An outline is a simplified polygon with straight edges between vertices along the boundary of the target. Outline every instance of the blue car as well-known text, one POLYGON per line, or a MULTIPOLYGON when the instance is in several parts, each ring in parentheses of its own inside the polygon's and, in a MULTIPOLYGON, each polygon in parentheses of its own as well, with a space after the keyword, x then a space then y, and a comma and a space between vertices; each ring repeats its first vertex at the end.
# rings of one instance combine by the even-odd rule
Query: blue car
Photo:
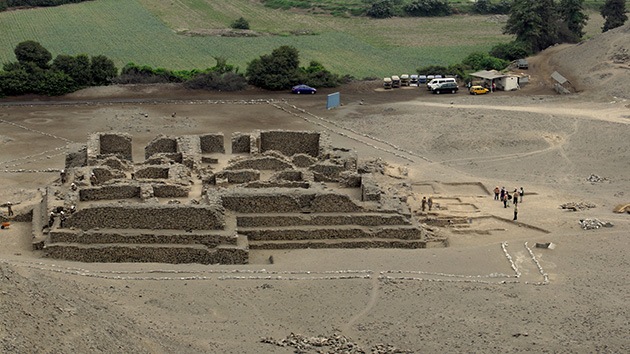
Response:
POLYGON ((307 85, 302 85, 304 84, 300 85, 293 86, 291 92, 295 94, 314 94, 318 91, 316 89, 307 85))

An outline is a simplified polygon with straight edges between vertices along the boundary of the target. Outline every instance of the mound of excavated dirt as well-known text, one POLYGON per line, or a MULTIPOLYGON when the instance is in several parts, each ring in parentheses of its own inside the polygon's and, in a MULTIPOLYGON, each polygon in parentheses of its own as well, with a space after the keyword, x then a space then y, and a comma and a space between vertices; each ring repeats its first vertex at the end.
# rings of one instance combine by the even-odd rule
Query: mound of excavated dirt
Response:
POLYGON ((608 100, 616 98, 630 99, 630 83, 628 79, 630 72, 630 23, 626 25, 601 34, 577 45, 568 46, 551 54, 548 63, 564 76, 569 79, 577 91, 583 91, 596 99, 608 100))

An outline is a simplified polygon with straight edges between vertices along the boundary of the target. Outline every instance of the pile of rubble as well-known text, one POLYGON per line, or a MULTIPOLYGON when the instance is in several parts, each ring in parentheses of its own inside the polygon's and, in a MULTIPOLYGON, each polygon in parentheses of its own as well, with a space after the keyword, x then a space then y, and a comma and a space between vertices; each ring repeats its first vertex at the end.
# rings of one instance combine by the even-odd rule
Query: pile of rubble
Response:
POLYGON ((592 183, 595 183, 608 181, 608 179, 604 177, 599 176, 594 174, 591 174, 586 180, 592 183))
POLYGON ((586 210, 591 208, 595 208, 596 206, 595 204, 587 202, 568 202, 563 204, 562 205, 561 203, 560 208, 575 211, 579 211, 586 210))
POLYGON ((615 226, 612 223, 608 222, 603 222, 597 219, 583 219, 579 221, 579 222, 582 229, 587 230, 598 229, 602 227, 611 227, 615 226))
POLYGON ((357 354, 368 354, 366 353, 377 354, 404 353, 411 353, 411 351, 402 350, 393 346, 385 344, 378 344, 374 346, 367 351, 346 337, 336 333, 330 336, 307 337, 303 335, 291 333, 288 337, 278 340, 268 337, 261 338, 261 342, 275 345, 283 347, 291 347, 295 348, 295 353, 334 353, 357 354))

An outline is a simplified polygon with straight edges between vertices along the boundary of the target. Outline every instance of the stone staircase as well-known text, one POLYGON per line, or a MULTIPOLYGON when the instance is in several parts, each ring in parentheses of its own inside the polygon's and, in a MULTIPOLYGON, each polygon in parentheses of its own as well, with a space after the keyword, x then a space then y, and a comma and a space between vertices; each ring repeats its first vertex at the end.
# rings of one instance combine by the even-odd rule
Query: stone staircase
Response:
POLYGON ((308 214, 294 213, 268 214, 236 214, 237 232, 241 235, 247 236, 250 249, 281 249, 304 248, 425 248, 426 244, 422 229, 412 223, 411 219, 399 214, 370 212, 339 213, 312 213, 308 214))

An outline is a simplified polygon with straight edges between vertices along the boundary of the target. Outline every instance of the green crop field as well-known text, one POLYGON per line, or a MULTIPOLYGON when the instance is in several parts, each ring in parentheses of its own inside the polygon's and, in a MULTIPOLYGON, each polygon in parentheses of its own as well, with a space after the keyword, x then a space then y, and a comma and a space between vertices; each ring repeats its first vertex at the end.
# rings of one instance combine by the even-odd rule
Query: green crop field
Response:
POLYGON ((166 1, 144 0, 97 0, 89 2, 55 7, 0 12, 0 62, 15 61, 13 50, 17 43, 26 40, 37 40, 55 55, 63 53, 73 55, 84 53, 91 55, 103 54, 113 59, 119 67, 129 62, 172 69, 206 68, 214 65, 214 57, 223 57, 244 71, 248 62, 282 45, 291 45, 299 49, 302 65, 307 65, 310 60, 318 60, 333 72, 352 75, 359 78, 384 76, 403 73, 412 73, 416 67, 433 64, 450 64, 458 62, 473 51, 488 51, 495 43, 508 42, 511 38, 502 34, 502 25, 489 16, 454 16, 443 18, 397 18, 378 20, 361 17, 344 17, 287 10, 274 10, 248 0, 174 0, 166 1), (261 34, 257 37, 225 37, 206 35, 216 29, 227 29, 230 23, 241 16, 249 21, 251 29, 261 34), (296 31, 310 33, 306 35, 293 35, 296 31))

